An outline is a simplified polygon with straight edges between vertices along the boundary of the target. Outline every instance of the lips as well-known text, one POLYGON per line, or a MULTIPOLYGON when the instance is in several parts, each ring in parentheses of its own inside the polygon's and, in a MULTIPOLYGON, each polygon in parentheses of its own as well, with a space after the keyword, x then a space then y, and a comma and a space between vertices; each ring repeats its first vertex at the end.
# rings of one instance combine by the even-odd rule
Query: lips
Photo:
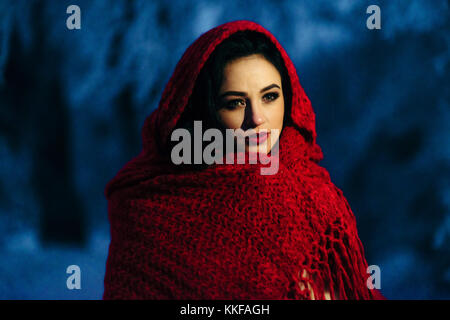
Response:
POLYGON ((264 143, 268 138, 270 134, 270 131, 262 131, 251 135, 247 135, 249 143, 253 145, 258 145, 264 143))

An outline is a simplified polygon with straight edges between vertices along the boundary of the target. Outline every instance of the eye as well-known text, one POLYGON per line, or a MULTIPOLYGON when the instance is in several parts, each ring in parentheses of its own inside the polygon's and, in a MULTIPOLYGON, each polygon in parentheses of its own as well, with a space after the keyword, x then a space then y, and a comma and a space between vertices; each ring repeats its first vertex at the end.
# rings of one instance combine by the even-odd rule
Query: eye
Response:
POLYGON ((280 95, 276 92, 272 92, 268 93, 263 96, 263 100, 267 102, 270 102, 276 100, 279 96, 280 95))
POLYGON ((225 108, 231 110, 247 106, 245 100, 241 99, 235 99, 233 100, 227 101, 225 104, 225 108))

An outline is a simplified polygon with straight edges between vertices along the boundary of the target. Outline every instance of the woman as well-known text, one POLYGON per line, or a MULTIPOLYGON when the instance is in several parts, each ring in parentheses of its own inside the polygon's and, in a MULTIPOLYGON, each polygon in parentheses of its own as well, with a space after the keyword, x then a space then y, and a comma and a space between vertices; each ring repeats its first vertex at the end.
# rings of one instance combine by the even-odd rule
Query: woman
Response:
MULTIPOLYGON (((309 100, 301 87, 293 64, 277 40, 261 26, 249 21, 236 21, 219 26, 202 35, 185 52, 166 87, 158 108, 147 118, 142 131, 143 151, 128 163, 106 187, 111 228, 111 240, 106 270, 104 299, 370 299, 383 298, 380 293, 367 287, 367 264, 357 231, 355 218, 341 190, 332 183, 326 170, 317 164, 324 157, 316 142, 315 117, 309 100), (200 122, 203 130, 212 129, 223 133, 231 129, 252 135, 242 140, 233 135, 234 147, 230 149, 218 144, 212 153, 216 162, 207 164, 187 161, 180 165, 174 161, 177 132, 199 133, 194 126, 200 122), (270 156, 278 167, 269 174, 261 174, 265 163, 228 162, 230 153, 234 160, 256 154, 270 156)), ((187 159, 205 155, 205 145, 213 139, 203 139, 200 149, 189 142, 192 153, 187 159)))

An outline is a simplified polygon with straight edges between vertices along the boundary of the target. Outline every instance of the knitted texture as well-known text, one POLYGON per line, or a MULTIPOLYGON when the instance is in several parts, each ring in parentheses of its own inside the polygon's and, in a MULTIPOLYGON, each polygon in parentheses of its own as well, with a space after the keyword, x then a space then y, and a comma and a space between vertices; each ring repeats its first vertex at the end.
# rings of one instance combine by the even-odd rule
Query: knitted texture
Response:
POLYGON ((140 154, 125 165, 104 189, 108 204, 111 238, 106 268, 103 299, 324 299, 327 290, 334 299, 366 299, 383 298, 377 290, 369 290, 366 284, 367 274, 363 247, 358 236, 355 218, 341 190, 333 184, 327 171, 317 163, 324 157, 316 142, 315 117, 310 101, 302 89, 293 63, 273 35, 258 24, 248 21, 236 21, 219 26, 202 35, 184 53, 163 93, 159 106, 146 120, 142 132, 143 148, 140 154), (284 60, 292 85, 292 107, 291 115, 294 125, 283 128, 279 141, 279 171, 274 175, 260 175, 261 164, 215 164, 196 171, 188 165, 174 166, 170 160, 168 146, 170 135, 187 104, 199 72, 217 45, 232 34, 241 30, 253 30, 263 33, 276 45, 284 60))

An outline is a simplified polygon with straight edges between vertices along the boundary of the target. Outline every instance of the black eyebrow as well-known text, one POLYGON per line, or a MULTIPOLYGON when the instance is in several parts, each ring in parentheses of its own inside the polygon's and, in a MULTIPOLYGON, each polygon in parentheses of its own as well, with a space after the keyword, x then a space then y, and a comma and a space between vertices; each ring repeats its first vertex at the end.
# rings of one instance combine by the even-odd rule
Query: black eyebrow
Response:
MULTIPOLYGON (((225 96, 246 96, 247 94, 246 92, 232 91, 227 91, 220 95, 220 98, 222 98, 225 96)), ((282 89, 276 84, 272 84, 260 90, 260 93, 264 92, 273 88, 275 88, 282 89)))
POLYGON ((232 91, 228 91, 220 95, 220 99, 221 98, 225 96, 245 96, 248 94, 244 92, 232 91))
POLYGON ((279 89, 282 89, 276 84, 272 84, 260 90, 260 93, 264 92, 275 87, 279 89))

